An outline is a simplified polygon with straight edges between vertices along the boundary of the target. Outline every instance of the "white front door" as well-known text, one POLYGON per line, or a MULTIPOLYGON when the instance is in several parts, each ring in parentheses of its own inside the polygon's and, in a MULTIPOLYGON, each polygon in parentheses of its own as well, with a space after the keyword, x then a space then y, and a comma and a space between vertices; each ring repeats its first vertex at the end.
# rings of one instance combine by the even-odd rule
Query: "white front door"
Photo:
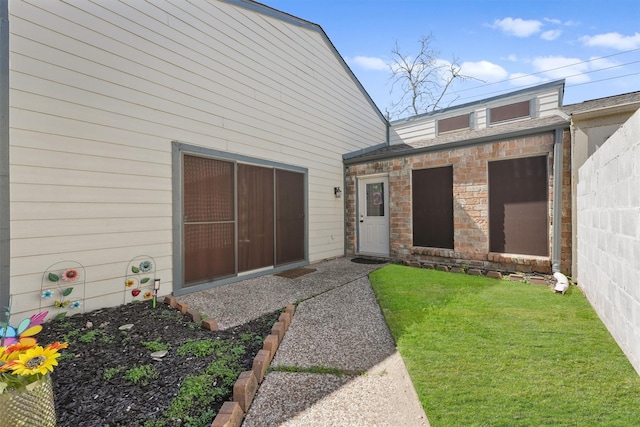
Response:
POLYGON ((389 256, 389 207, 388 184, 388 177, 383 177, 365 178, 359 179, 358 192, 359 207, 358 205, 359 237, 359 253, 384 256, 389 256))

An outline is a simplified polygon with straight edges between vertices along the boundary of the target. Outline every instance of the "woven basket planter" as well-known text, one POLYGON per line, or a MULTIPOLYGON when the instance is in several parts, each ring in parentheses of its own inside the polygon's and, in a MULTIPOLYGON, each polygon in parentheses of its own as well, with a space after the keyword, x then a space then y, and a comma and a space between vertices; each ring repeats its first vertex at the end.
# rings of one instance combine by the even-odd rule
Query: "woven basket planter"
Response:
POLYGON ((16 427, 20 426, 29 427, 56 427, 56 416, 52 382, 50 375, 46 375, 42 379, 30 384, 24 388, 7 390, 0 395, 0 427, 16 427))

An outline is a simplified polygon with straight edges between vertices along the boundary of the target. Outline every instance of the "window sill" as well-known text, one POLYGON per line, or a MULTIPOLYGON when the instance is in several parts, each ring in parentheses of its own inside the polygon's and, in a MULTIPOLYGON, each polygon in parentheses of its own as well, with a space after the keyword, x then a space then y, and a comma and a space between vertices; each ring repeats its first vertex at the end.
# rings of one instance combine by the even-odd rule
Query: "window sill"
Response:
POLYGON ((439 257, 450 258, 454 258, 455 254, 453 249, 440 248, 424 247, 413 246, 411 249, 411 255, 419 255, 439 257))
POLYGON ((541 256, 517 254, 498 253, 490 252, 488 255, 488 261, 503 264, 512 264, 520 266, 530 266, 533 270, 543 272, 551 270, 551 261, 549 256, 541 256))

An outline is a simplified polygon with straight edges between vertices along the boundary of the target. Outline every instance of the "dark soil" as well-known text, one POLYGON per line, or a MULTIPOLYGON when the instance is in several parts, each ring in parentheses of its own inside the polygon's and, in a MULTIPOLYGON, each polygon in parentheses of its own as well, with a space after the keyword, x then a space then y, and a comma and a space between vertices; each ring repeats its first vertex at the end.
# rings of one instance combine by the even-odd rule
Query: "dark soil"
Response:
POLYGON ((202 427, 209 426, 223 402, 231 399, 233 386, 240 372, 251 369, 254 357, 260 349, 279 313, 272 313, 252 322, 224 331, 213 332, 205 330, 175 309, 160 303, 154 309, 150 302, 141 302, 76 315, 47 323, 37 337, 43 345, 56 341, 65 341, 69 343, 53 373, 54 392, 59 426, 110 426, 145 427, 180 426, 202 427), (188 342, 205 340, 203 349, 213 349, 213 354, 198 356, 196 350, 188 352, 183 345, 188 342), (152 358, 154 344, 142 344, 155 341, 169 347, 168 353, 158 362, 152 358), (124 324, 133 324, 132 330, 118 330, 124 324))

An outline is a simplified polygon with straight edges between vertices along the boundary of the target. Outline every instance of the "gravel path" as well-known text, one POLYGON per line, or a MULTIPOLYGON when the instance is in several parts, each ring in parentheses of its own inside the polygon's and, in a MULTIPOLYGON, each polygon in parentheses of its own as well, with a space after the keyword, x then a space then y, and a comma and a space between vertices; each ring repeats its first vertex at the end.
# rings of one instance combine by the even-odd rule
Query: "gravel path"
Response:
POLYGON ((368 427, 379 426, 429 427, 428 421, 383 317, 368 280, 368 274, 381 266, 353 263, 347 257, 310 265, 318 271, 295 279, 288 279, 271 275, 184 296, 179 300, 215 318, 222 327, 231 327, 293 303, 299 303, 296 312, 272 363, 273 371, 267 374, 244 420, 243 427, 291 427, 314 426, 368 427), (319 373, 319 368, 331 368, 331 373, 319 373), (287 372, 277 370, 286 368, 287 372))

